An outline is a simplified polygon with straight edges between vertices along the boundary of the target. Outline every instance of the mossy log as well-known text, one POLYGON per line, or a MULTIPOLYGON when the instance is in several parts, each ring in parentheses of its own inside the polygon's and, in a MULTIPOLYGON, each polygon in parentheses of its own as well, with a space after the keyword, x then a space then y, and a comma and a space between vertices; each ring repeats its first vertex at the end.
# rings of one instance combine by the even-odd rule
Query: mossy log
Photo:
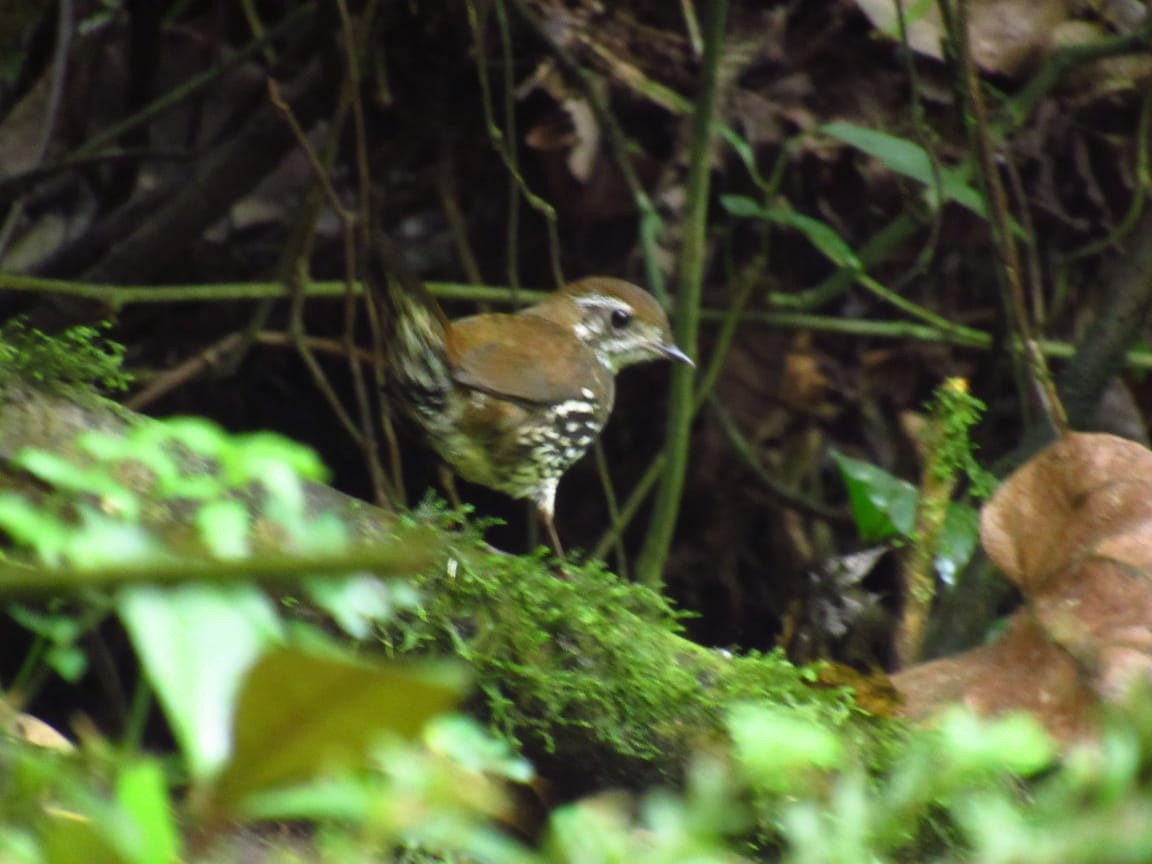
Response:
MULTIPOLYGON (((544 558, 503 555, 485 546, 472 529, 447 526, 448 519, 404 519, 320 484, 307 484, 306 495, 311 512, 336 515, 359 542, 343 567, 411 577, 424 595, 420 610, 398 617, 381 637, 384 652, 454 653, 474 669, 478 712, 521 742, 549 775, 580 778, 580 783, 637 785, 678 777, 691 753, 719 739, 727 707, 746 700, 766 700, 802 713, 806 720, 834 725, 870 742, 882 724, 858 708, 847 689, 817 686, 812 675, 776 655, 737 656, 700 646, 680 636, 677 614, 654 592, 622 581, 597 566, 569 567, 561 576, 544 558)), ((0 489, 18 490, 37 500, 44 486, 11 460, 24 447, 44 450, 81 462, 86 458, 76 445, 77 434, 91 429, 114 436, 149 420, 87 393, 30 388, 24 384, 0 383, 0 489)), ((222 566, 231 578, 290 579, 294 573, 316 573, 317 562, 276 555, 273 540, 250 562, 218 562, 188 544, 195 508, 185 501, 157 500, 146 508, 146 526, 184 556, 154 566, 70 573, 38 570, 34 583, 11 570, 0 571, 0 590, 63 591, 100 582, 107 586, 133 579, 221 578, 222 566)), ((247 494, 255 535, 261 532, 263 495, 247 494)), ((133 492, 147 494, 147 471, 120 481, 136 483, 133 492)), ((215 467, 203 458, 187 470, 211 472, 215 467)))

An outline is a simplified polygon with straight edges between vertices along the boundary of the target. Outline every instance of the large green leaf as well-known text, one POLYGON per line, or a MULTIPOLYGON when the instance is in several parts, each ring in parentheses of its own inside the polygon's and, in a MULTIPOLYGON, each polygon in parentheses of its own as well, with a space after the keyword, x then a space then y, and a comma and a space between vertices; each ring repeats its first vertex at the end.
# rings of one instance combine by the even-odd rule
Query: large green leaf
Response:
POLYGON ((324 773, 365 759, 384 733, 413 737, 429 719, 450 707, 461 697, 465 682, 463 667, 442 664, 418 666, 372 663, 284 648, 266 653, 247 673, 239 696, 233 727, 234 751, 202 804, 208 817, 232 816, 243 808, 244 799, 260 792, 302 783, 324 773))
POLYGON ((872 129, 837 121, 820 127, 821 131, 877 159, 892 171, 917 181, 933 191, 937 191, 944 200, 955 202, 985 219, 986 213, 983 199, 978 190, 971 186, 957 170, 944 166, 933 167, 932 159, 924 149, 914 142, 872 129))
POLYGON ((833 455, 848 490, 852 514, 861 540, 866 543, 879 542, 895 536, 907 536, 913 530, 919 493, 913 485, 872 464, 848 457, 835 451, 833 455))
POLYGON ((232 720, 236 696, 242 677, 264 649, 280 638, 282 626, 269 600, 256 588, 246 585, 225 586, 190 584, 173 587, 136 586, 124 589, 118 597, 118 609, 150 681, 157 694, 194 777, 204 779, 221 767, 230 752, 232 720))

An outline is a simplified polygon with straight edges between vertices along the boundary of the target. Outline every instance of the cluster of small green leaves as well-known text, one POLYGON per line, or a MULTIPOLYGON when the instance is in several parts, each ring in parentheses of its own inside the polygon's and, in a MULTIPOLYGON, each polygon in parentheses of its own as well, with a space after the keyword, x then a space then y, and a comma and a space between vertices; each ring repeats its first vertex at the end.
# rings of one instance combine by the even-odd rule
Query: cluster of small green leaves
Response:
POLYGON ((75 326, 51 336, 29 326, 20 319, 13 319, 0 326, 0 374, 7 373, 22 380, 49 386, 66 385, 91 386, 113 392, 126 390, 133 377, 123 369, 124 346, 104 337, 102 331, 107 327, 75 326))
MULTIPOLYGON (((913 732, 899 757, 880 775, 863 768, 842 738, 779 707, 749 703, 728 713, 730 751, 703 750, 693 760, 682 789, 660 788, 634 797, 615 792, 582 799, 552 811, 538 843, 523 841, 498 826, 512 817, 505 787, 531 778, 531 767, 469 722, 447 714, 426 725, 416 744, 389 739, 365 751, 360 768, 291 777, 295 782, 270 785, 246 800, 241 816, 246 820, 295 819, 319 822, 307 853, 290 846, 277 858, 274 841, 265 841, 266 861, 392 860, 392 849, 405 849, 400 860, 551 864, 629 862, 633 864, 719 864, 764 859, 793 864, 850 864, 899 861, 1064 864, 1147 861, 1152 844, 1152 714, 1147 705, 1112 721, 1097 744, 1081 746, 1057 764, 1053 743, 1033 720, 1017 716, 986 722, 958 709, 942 717, 934 729, 913 732)), ((44 843, 27 831, 0 831, 0 859, 20 864, 101 860, 137 864, 175 860, 241 861, 226 834, 202 856, 186 857, 167 778, 154 760, 88 753, 86 761, 10 748, 0 789, 0 806, 27 816, 49 795, 57 830, 44 843)), ((310 716, 295 728, 308 735, 310 716)), ((304 708, 290 699, 284 711, 304 708)))
POLYGON ((761 798, 756 812, 776 829, 784 864, 855 864, 860 861, 977 862, 984 864, 1110 864, 1147 861, 1152 853, 1152 701, 1143 693, 1108 719, 1099 740, 1078 745, 1057 762, 1055 745, 1034 719, 1020 714, 989 722, 957 708, 937 719, 935 728, 915 731, 890 767, 878 775, 851 764, 834 739, 818 731, 777 728, 770 711, 734 727, 739 767, 761 798), (820 769, 833 763, 839 767, 832 775, 820 769))
POLYGON ((268 494, 267 518, 278 525, 289 543, 337 547, 342 543, 339 523, 333 519, 311 520, 305 512, 302 481, 322 478, 324 468, 310 449, 270 434, 230 436, 208 421, 186 418, 137 425, 120 436, 88 431, 76 443, 84 458, 26 448, 11 459, 49 490, 33 503, 27 495, 10 491, 0 492, 0 524, 13 540, 32 549, 43 564, 84 569, 139 560, 152 563, 173 549, 147 525, 147 511, 151 501, 182 501, 194 506, 198 541, 209 555, 225 558, 248 554, 252 516, 238 496, 258 483, 268 494), (214 470, 203 470, 204 459, 210 461, 214 470))

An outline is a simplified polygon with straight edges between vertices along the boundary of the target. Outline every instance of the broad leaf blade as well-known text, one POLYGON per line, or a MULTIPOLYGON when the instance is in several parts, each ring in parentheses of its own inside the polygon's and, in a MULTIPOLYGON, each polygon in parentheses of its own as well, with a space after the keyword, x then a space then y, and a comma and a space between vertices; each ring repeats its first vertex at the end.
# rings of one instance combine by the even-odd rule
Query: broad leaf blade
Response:
POLYGON ((218 769, 230 752, 230 726, 236 694, 244 674, 262 651, 281 636, 281 624, 267 598, 254 587, 243 585, 221 586, 191 584, 168 588, 141 585, 123 590, 117 607, 188 762, 193 777, 204 779, 218 769))
POLYGON ((913 485, 872 464, 851 458, 839 453, 832 453, 848 490, 852 513, 861 539, 864 543, 875 543, 898 535, 907 536, 913 529, 919 493, 913 485))
POLYGON ((210 792, 207 808, 214 815, 235 815, 249 795, 308 781, 335 767, 365 758, 384 733, 413 737, 430 718, 452 706, 462 694, 464 683, 461 667, 442 665, 420 667, 372 664, 331 656, 320 656, 293 649, 278 649, 263 656, 248 672, 239 695, 233 729, 234 751, 210 792))
POLYGON ((939 193, 945 200, 954 202, 986 219, 984 201, 977 189, 971 186, 953 169, 941 165, 934 170, 930 156, 923 148, 911 141, 876 130, 847 123, 830 123, 820 127, 821 131, 878 160, 891 171, 914 180, 934 191, 939 184, 939 193))

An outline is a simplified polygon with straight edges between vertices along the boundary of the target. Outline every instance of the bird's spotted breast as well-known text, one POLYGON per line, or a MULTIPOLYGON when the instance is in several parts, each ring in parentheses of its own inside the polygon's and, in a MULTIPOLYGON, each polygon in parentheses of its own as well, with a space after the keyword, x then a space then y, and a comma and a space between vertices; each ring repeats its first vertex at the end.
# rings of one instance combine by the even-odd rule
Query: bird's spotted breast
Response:
POLYGON ((570 399, 549 407, 539 413, 535 422, 521 430, 520 443, 531 455, 531 461, 536 463, 538 475, 542 477, 558 477, 583 455, 599 433, 604 421, 600 407, 595 402, 581 399, 570 399))

